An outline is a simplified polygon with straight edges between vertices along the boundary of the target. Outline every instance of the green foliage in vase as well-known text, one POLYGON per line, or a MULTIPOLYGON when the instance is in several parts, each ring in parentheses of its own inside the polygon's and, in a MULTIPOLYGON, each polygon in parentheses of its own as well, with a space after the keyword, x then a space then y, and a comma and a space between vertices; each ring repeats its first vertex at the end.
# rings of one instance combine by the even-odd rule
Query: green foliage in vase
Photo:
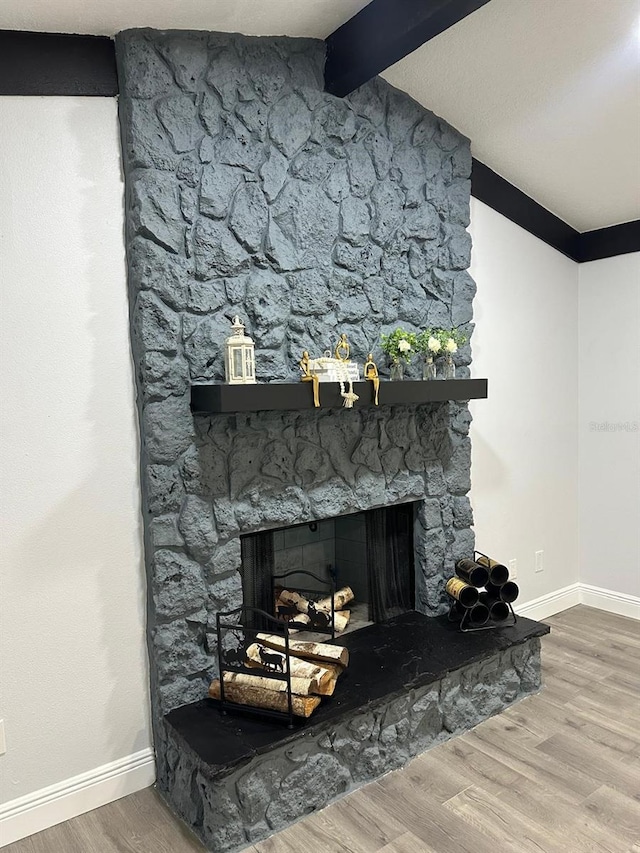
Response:
POLYGON ((456 352, 460 346, 466 342, 467 337, 457 329, 446 329, 430 327, 417 334, 416 346, 418 351, 434 358, 450 353, 456 352))
POLYGON ((419 352, 435 357, 441 354, 442 350, 442 343, 440 337, 440 329, 433 327, 428 327, 417 335, 417 348, 419 352))
POLYGON ((389 357, 392 362, 397 362, 402 359, 408 363, 411 359, 412 354, 417 350, 417 336, 414 332, 409 332, 400 327, 389 334, 381 334, 381 348, 389 357))

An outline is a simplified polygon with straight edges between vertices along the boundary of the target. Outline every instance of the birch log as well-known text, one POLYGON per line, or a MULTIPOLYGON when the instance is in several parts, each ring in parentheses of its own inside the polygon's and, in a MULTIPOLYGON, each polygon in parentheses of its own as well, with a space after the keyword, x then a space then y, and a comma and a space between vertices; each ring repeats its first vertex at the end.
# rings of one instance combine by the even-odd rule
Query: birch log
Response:
MULTIPOLYGON (((307 614, 302 613, 291 618, 290 624, 295 623, 300 628, 290 628, 290 633, 294 634, 298 631, 313 631, 315 627, 325 627, 323 626, 314 626, 310 617, 307 614)), ((348 625, 350 618, 350 611, 337 612, 337 610, 334 615, 335 619, 335 627, 336 633, 342 633, 348 625)), ((329 612, 327 614, 328 619, 326 627, 330 627, 331 620, 329 612)), ((324 609, 322 612, 325 613, 324 609)))
MULTIPOLYGON (((244 673, 230 672, 225 672, 224 676, 225 690, 229 684, 232 684, 265 690, 270 690, 276 692, 287 692, 287 683, 285 679, 268 678, 263 676, 244 673)), ((318 684, 316 678, 300 677, 291 676, 291 690, 293 694, 305 696, 317 693, 318 684)))
MULTIPOLYGON (((325 667, 294 657, 290 657, 291 677, 312 679, 316 686, 310 691, 319 695, 332 695, 335 688, 335 684, 339 673, 338 668, 329 664, 325 667)), ((246 650, 246 662, 249 667, 265 668, 265 664, 260 654, 261 645, 253 642, 246 650)), ((269 650, 270 655, 277 654, 274 650, 269 650)), ((283 662, 285 655, 281 655, 283 662)))
MULTIPOLYGON (((291 654, 304 659, 320 661, 344 667, 348 666, 349 656, 349 650, 345 647, 316 642, 309 642, 289 639, 289 650, 291 654)), ((261 633, 256 636, 257 641, 270 648, 283 652, 285 647, 283 636, 261 633)))
MULTIPOLYGON (((355 596, 352 590, 348 585, 336 591, 333 597, 334 601, 334 610, 338 611, 344 609, 347 604, 354 600, 355 596)), ((331 610, 331 596, 330 596, 320 600, 315 604, 318 609, 324 609, 330 612, 331 610)))
MULTIPOLYGON (((283 589, 280 594, 276 605, 295 606, 305 617, 304 619, 293 615, 292 620, 306 625, 311 625, 311 619, 307 616, 309 609, 309 600, 296 592, 283 589)), ((350 618, 350 611, 344 611, 340 612, 336 610, 334 613, 334 622, 336 631, 341 632, 345 630, 348 625, 350 618)), ((322 611, 327 617, 327 627, 329 627, 331 620, 331 603, 330 598, 322 600, 329 606, 320 606, 320 603, 316 604, 316 610, 322 611)))
MULTIPOLYGON (((271 690, 264 690, 235 683, 225 684, 225 697, 228 701, 244 705, 286 712, 288 711, 288 698, 286 693, 281 693, 271 690)), ((320 696, 302 696, 292 695, 292 710, 294 715, 308 718, 321 702, 320 696)), ((220 699, 220 680, 216 679, 211 684, 208 691, 211 698, 220 699)))

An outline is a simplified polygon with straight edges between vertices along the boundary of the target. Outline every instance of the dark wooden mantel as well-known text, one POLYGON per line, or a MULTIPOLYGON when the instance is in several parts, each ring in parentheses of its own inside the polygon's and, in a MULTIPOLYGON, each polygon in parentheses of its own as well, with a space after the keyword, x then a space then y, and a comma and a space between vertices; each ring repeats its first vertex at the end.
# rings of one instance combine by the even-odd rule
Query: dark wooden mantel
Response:
MULTIPOLYGON (((191 385, 191 408, 194 413, 213 414, 275 410, 306 410, 314 408, 312 387, 311 383, 270 383, 250 385, 208 384, 191 385)), ((488 394, 488 379, 456 379, 450 380, 415 381, 380 381, 379 404, 385 406, 438 403, 456 400, 486 399, 488 394)), ((338 383, 320 383, 320 398, 321 408, 340 408, 343 404, 338 383)), ((354 391, 360 398, 353 407, 374 406, 373 387, 369 381, 354 382, 354 391)))

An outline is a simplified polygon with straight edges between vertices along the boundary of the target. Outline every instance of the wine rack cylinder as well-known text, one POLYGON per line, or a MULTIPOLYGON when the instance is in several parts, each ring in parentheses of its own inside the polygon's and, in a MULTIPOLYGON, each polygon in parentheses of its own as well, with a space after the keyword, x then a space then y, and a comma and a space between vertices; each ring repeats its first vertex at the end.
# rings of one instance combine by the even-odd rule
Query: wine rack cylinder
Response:
POLYGON ((480 627, 484 625, 489 621, 490 615, 489 608, 484 603, 479 602, 466 610, 467 618, 467 623, 472 627, 480 627))
POLYGON ((470 559, 461 559, 456 563, 455 570, 457 575, 468 583, 475 587, 480 588, 484 587, 489 578, 489 574, 486 568, 480 565, 475 561, 470 559))
POLYGON ((448 595, 455 600, 461 605, 466 608, 471 607, 478 603, 479 595, 478 590, 461 579, 456 577, 448 579, 445 589, 448 595))
POLYGON ((507 582, 509 578, 508 570, 506 566, 482 554, 478 554, 476 560, 477 563, 485 568, 488 572, 488 582, 496 586, 499 586, 507 582))
POLYGON ((486 591, 491 597, 496 598, 508 603, 514 602, 517 598, 519 594, 519 586, 514 582, 510 580, 499 586, 488 583, 486 586, 486 591))
POLYGON ((497 623, 506 621, 509 617, 511 611, 508 604, 504 601, 498 598, 494 598, 487 593, 481 593, 480 600, 489 610, 489 616, 491 620, 497 623))

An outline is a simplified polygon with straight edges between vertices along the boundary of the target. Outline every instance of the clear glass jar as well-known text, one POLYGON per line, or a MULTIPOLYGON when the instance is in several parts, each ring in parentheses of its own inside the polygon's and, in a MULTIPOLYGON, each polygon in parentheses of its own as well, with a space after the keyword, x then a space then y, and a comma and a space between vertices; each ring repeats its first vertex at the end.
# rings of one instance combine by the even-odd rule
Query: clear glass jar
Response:
POLYGON ((449 379, 455 379, 455 373, 456 369, 452 353, 446 353, 443 368, 443 378, 448 380, 449 379))
POLYGON ((394 381, 403 380, 404 376, 404 362, 401 360, 394 360, 391 365, 390 372, 390 379, 394 381))
POLYGON ((436 380, 436 366, 432 355, 426 355, 424 359, 423 366, 423 380, 436 380))

